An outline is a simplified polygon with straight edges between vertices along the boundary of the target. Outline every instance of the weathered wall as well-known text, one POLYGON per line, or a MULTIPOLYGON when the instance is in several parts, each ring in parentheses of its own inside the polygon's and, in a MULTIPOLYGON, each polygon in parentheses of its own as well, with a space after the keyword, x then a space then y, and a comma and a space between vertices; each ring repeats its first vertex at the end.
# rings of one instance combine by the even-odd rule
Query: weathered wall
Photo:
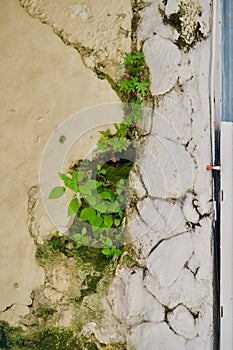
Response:
POLYGON ((210 38, 210 25, 211 17, 210 8, 206 1, 198 2, 155 1, 140 13, 142 19, 138 32, 138 45, 143 44, 143 49, 151 75, 151 91, 154 97, 155 107, 150 129, 141 158, 137 163, 138 174, 146 191, 138 202, 136 211, 131 214, 132 222, 129 226, 129 233, 136 239, 135 243, 141 268, 131 271, 127 269, 118 271, 111 293, 112 301, 121 299, 119 303, 113 303, 116 316, 123 316, 129 328, 128 345, 135 349, 213 349, 212 246, 212 198, 211 177, 206 170, 206 166, 211 160, 210 112, 209 107, 209 80, 211 43, 210 38))
MULTIPOLYGON (((35 262, 35 247, 27 226, 31 208, 36 204, 31 202, 28 210, 28 193, 31 188, 39 183, 39 169, 42 152, 51 133, 60 123, 78 110, 101 103, 118 101, 117 96, 106 81, 100 80, 84 65, 77 51, 66 46, 53 32, 51 28, 32 18, 27 14, 17 1, 4 0, 0 4, 1 28, 0 38, 1 44, 1 63, 0 67, 1 85, 1 192, 2 199, 1 220, 1 264, 0 271, 2 288, 0 294, 1 311, 0 318, 8 320, 13 324, 18 321, 20 316, 28 312, 28 306, 31 302, 30 296, 32 289, 42 284, 44 275, 43 271, 35 262)), ((53 227, 41 205, 37 216, 40 221, 36 226, 48 235, 53 227)))
MULTIPOLYGON (((125 341, 127 349, 204 349, 209 350, 213 348, 212 311, 212 201, 211 178, 204 168, 211 158, 209 95, 210 41, 211 14, 209 1, 165 1, 153 0, 148 6, 133 1, 133 11, 129 1, 47 1, 20 0, 23 10, 16 1, 4 0, 1 5, 1 36, 3 51, 1 62, 2 102, 2 171, 5 181, 1 183, 4 203, 4 222, 1 226, 2 243, 0 254, 4 262, 1 266, 1 281, 5 288, 1 290, 1 318, 17 325, 21 316, 29 312, 31 290, 43 284, 43 293, 52 289, 54 293, 46 296, 56 304, 56 293, 61 296, 67 289, 67 271, 49 271, 51 279, 50 286, 44 284, 45 271, 37 266, 34 256, 35 248, 30 234, 43 237, 53 229, 43 209, 36 189, 41 153, 50 134, 58 124, 76 111, 103 102, 119 101, 107 81, 98 80, 92 70, 99 69, 113 79, 119 78, 122 71, 123 52, 129 52, 132 38, 133 45, 143 49, 151 77, 151 92, 154 100, 153 117, 147 123, 149 132, 131 180, 138 193, 137 210, 130 212, 128 230, 135 244, 135 263, 128 267, 120 263, 105 302, 107 321, 100 328, 96 322, 85 321, 84 333, 88 336, 92 333, 102 342, 125 341), (140 26, 131 26, 131 18, 136 8, 141 19, 140 26), (27 206, 29 188, 30 192, 29 212, 27 206), (29 232, 27 226, 28 215, 30 220, 29 232)), ((60 323, 67 326, 71 323, 69 319, 60 323)))

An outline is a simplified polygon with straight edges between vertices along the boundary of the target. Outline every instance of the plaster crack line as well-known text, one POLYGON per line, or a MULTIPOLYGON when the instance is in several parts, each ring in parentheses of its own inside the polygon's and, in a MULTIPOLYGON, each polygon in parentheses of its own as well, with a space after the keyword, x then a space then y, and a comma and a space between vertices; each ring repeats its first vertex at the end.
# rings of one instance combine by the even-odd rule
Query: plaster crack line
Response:
POLYGON ((161 239, 159 242, 158 241, 154 247, 152 247, 152 248, 148 254, 146 258, 147 258, 157 249, 159 245, 165 241, 167 241, 174 238, 178 237, 188 232, 186 231, 182 232, 181 232, 171 236, 170 237, 161 239))
POLYGON ((10 305, 5 307, 5 309, 1 310, 0 313, 4 313, 9 310, 12 309, 12 308, 15 304, 14 303, 10 305))
POLYGON ((41 11, 37 9, 37 12, 35 9, 35 13, 32 13, 30 9, 30 1, 29 3, 25 1, 21 0, 18 1, 20 5, 29 15, 31 17, 34 19, 38 19, 41 23, 41 24, 45 24, 50 28, 52 29, 54 35, 55 35, 60 38, 61 41, 67 46, 71 47, 79 53, 82 61, 85 67, 94 71, 94 68, 91 67, 87 65, 84 58, 89 56, 92 51, 93 54, 94 50, 94 49, 86 47, 78 42, 73 42, 69 41, 69 39, 65 37, 64 29, 60 30, 54 25, 50 23, 46 20, 44 15, 41 11))

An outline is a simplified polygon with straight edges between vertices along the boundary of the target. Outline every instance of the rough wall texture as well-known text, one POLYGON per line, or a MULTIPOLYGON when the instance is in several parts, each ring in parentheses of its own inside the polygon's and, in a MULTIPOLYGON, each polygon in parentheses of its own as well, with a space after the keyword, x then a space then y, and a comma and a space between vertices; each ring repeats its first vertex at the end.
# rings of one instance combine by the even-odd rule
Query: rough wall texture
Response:
POLYGON ((132 271, 119 271, 112 291, 112 299, 118 300, 117 295, 124 294, 125 305, 122 301, 116 305, 114 311, 118 317, 128 310, 126 317, 129 326, 128 346, 137 349, 211 349, 213 345, 212 318, 212 202, 211 179, 204 166, 211 161, 209 94, 210 43, 209 37, 210 17, 210 7, 205 2, 152 1, 151 5, 140 12, 141 22, 138 32, 138 44, 143 43, 143 49, 151 75, 151 91, 155 99, 155 107, 149 134, 138 167, 143 185, 146 192, 137 204, 137 210, 131 214, 133 221, 129 228, 130 233, 135 239, 141 269, 132 271), (145 295, 138 304, 135 300, 135 293, 145 295))
POLYGON ((1 284, 5 288, 1 288, 0 307, 2 311, 0 318, 8 320, 13 324, 17 322, 20 316, 28 312, 28 307, 31 303, 31 290, 43 283, 44 271, 35 264, 35 247, 27 227, 28 221, 34 233, 40 229, 42 235, 49 235, 53 227, 48 218, 41 204, 37 211, 37 221, 33 226, 30 224, 31 210, 35 205, 35 200, 31 200, 28 207, 28 194, 32 196, 33 186, 39 183, 39 173, 40 161, 43 149, 52 131, 65 119, 78 110, 98 104, 119 100, 106 81, 100 80, 88 69, 84 65, 78 53, 65 45, 53 32, 49 27, 30 17, 23 9, 17 1, 1 1, 1 31, 0 35, 1 45, 1 63, 0 67, 1 85, 1 178, 5 180, 1 182, 2 208, 1 239, 1 284))
POLYGON ((21 5, 36 20, 29 17, 16 1, 4 1, 1 7, 1 37, 4 47, 1 69, 1 75, 5 90, 2 95, 3 115, 3 152, 8 154, 3 159, 3 172, 6 179, 2 189, 6 223, 1 227, 3 238, 0 254, 5 264, 1 266, 2 282, 6 288, 1 291, 1 318, 13 324, 20 324, 23 316, 29 313, 31 291, 41 285, 43 296, 62 309, 62 318, 56 325, 69 326, 76 311, 64 307, 65 302, 63 297, 72 286, 72 278, 67 272, 68 266, 73 271, 72 264, 65 260, 51 271, 45 271, 37 266, 34 258, 35 250, 32 237, 37 240, 51 234, 53 228, 43 211, 36 186, 40 157, 49 134, 65 118, 77 110, 102 102, 119 101, 106 81, 99 81, 91 70, 100 70, 115 80, 122 72, 123 53, 130 50, 131 42, 144 52, 151 78, 151 91, 154 102, 153 116, 147 120, 148 135, 130 180, 137 191, 137 210, 129 212, 128 231, 134 241, 135 263, 131 266, 119 265, 104 302, 106 322, 99 327, 98 320, 85 320, 83 332, 86 336, 93 334, 101 343, 122 342, 128 350, 198 349, 209 350, 213 348, 212 247, 212 199, 211 178, 205 169, 211 158, 209 94, 210 38, 210 3, 206 1, 164 1, 154 0, 147 4, 132 2, 133 12, 129 1, 65 1, 21 0, 21 5), (140 26, 134 27, 130 22, 136 7, 140 18, 140 26), (7 45, 4 40, 6 36, 11 39, 7 45), (27 194, 29 190, 29 207, 27 208, 27 194), (26 227, 29 214, 29 233, 26 227))

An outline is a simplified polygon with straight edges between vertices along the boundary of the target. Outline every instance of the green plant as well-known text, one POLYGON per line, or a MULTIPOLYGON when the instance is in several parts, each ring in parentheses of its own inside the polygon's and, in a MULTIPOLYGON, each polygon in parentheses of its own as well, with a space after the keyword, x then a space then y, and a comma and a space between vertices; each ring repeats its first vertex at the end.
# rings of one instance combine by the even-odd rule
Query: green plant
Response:
POLYGON ((85 169, 85 171, 79 169, 72 169, 69 174, 59 173, 58 175, 63 182, 63 186, 57 186, 50 191, 49 198, 54 199, 59 198, 65 194, 67 189, 73 191, 73 195, 68 207, 67 216, 75 215, 78 221, 74 231, 72 226, 71 236, 77 243, 77 248, 87 245, 96 245, 101 244, 102 250, 102 254, 108 257, 118 256, 123 252, 119 248, 124 242, 121 226, 122 226, 125 214, 126 200, 126 180, 133 165, 133 162, 129 161, 125 164, 121 159, 122 152, 128 152, 134 148, 133 141, 135 137, 137 129, 137 122, 143 118, 142 111, 142 103, 149 93, 150 82, 145 77, 147 72, 143 53, 141 52, 125 53, 125 73, 121 80, 115 85, 123 101, 127 102, 124 107, 124 117, 122 122, 118 124, 114 124, 115 131, 111 132, 111 130, 100 131, 101 136, 97 143, 97 148, 99 152, 96 157, 97 161, 94 169, 85 169), (100 165, 101 155, 107 153, 112 161, 100 165))
MULTIPOLYGON (((108 172, 99 165, 97 167, 97 176, 101 176, 106 181, 100 181, 91 178, 82 171, 74 171, 70 176, 59 172, 59 176, 65 186, 58 186, 52 189, 49 196, 50 199, 56 199, 60 197, 65 193, 67 189, 71 190, 75 193, 75 197, 71 199, 68 207, 67 216, 76 215, 80 221, 84 225, 80 225, 80 230, 72 234, 72 237, 77 243, 78 248, 84 245, 100 245, 105 248, 113 248, 120 241, 121 237, 118 232, 124 216, 125 198, 125 180, 123 179, 119 180, 116 184, 109 182, 105 177, 108 172)), ((112 250, 114 256, 118 256, 120 250, 116 250, 112 250)), ((53 244, 57 244, 55 240, 53 244)))

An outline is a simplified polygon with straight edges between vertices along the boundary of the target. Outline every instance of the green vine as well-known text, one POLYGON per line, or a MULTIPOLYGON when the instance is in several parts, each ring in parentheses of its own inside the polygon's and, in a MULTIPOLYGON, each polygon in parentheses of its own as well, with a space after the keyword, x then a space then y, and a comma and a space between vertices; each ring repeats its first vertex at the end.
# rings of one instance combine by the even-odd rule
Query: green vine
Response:
POLYGON ((75 240, 78 248, 82 247, 83 245, 100 246, 102 254, 108 257, 117 257, 122 254, 122 247, 125 242, 123 227, 125 215, 126 201, 127 195, 126 191, 127 185, 127 180, 130 171, 133 166, 133 161, 128 161, 129 154, 135 157, 134 142, 140 134, 136 123, 143 118, 142 111, 142 102, 150 97, 149 87, 151 83, 144 77, 148 75, 147 68, 144 60, 144 56, 142 52, 134 52, 129 54, 125 54, 125 71, 124 75, 120 81, 116 83, 112 81, 111 82, 124 104, 124 117, 122 122, 118 124, 114 123, 115 131, 111 132, 109 128, 105 131, 100 131, 101 136, 97 143, 98 154, 92 162, 81 161, 77 166, 71 169, 69 174, 59 173, 59 177, 63 181, 63 185, 53 188, 50 193, 49 199, 57 199, 64 195, 68 189, 73 192, 73 197, 68 205, 67 214, 69 216, 76 215, 69 232, 71 238, 75 240), (109 160, 104 162, 106 154, 109 160))

